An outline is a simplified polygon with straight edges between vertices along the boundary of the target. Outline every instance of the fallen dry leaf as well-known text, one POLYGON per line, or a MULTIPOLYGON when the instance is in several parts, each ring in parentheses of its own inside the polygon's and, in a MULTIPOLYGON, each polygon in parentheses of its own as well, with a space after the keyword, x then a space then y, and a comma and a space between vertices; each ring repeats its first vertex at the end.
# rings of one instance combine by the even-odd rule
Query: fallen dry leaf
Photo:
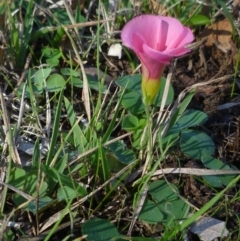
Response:
POLYGON ((216 45, 227 52, 227 51, 231 50, 232 34, 232 26, 228 19, 224 19, 217 22, 206 28, 199 34, 199 38, 202 39, 207 37, 207 41, 206 41, 205 45, 209 47, 209 46, 216 45))
POLYGON ((150 9, 153 14, 166 15, 167 15, 167 12, 164 6, 158 2, 154 0, 149 0, 149 3, 150 9))
MULTIPOLYGON (((72 0, 70 6, 73 11, 75 11, 76 10, 79 3, 79 0, 72 0)), ((80 9, 82 10, 83 9, 85 4, 85 0, 80 0, 80 9)))
POLYGON ((198 235, 202 241, 211 241, 218 237, 221 237, 228 236, 229 232, 226 228, 225 226, 225 222, 209 217, 204 217, 194 223, 190 228, 191 232, 192 232, 198 235))
MULTIPOLYGON (((232 39, 232 33, 233 31, 232 26, 228 19, 224 19, 219 21, 204 29, 199 35, 200 40, 207 38, 207 40, 204 44, 208 47, 215 46, 222 52, 228 54, 228 57, 229 61, 227 60, 225 64, 221 63, 223 64, 221 65, 227 65, 232 62, 235 67, 237 65, 236 64, 239 60, 238 48, 237 48, 235 43, 232 39)), ((215 55, 216 53, 215 59, 220 59, 222 55, 218 53, 220 52, 215 51, 215 55)))

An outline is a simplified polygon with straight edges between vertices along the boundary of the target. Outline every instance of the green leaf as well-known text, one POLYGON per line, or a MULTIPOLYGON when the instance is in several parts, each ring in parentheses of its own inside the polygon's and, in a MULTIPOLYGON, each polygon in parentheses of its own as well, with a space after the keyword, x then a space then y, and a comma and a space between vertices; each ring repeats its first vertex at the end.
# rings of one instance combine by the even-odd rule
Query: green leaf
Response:
POLYGON ((87 144, 88 143, 83 131, 81 129, 79 125, 77 124, 76 126, 76 115, 73 109, 73 107, 70 103, 66 97, 64 97, 65 106, 67 111, 68 116, 72 129, 73 127, 73 131, 74 141, 75 147, 77 147, 79 152, 80 153, 84 152, 87 144))
POLYGON ((62 75, 56 73, 49 76, 49 77, 47 81, 47 90, 50 92, 54 92, 61 91, 65 86, 65 81, 63 77, 62 76, 62 75))
POLYGON ((0 15, 3 15, 6 10, 7 12, 6 4, 8 3, 3 1, 1 2, 0 3, 0 15))
MULTIPOLYGON (((220 179, 222 184, 225 186, 226 186, 237 176, 235 175, 220 175, 220 179)), ((228 165, 224 168, 222 169, 227 170, 237 170, 239 169, 233 166, 232 167, 231 169, 228 165)))
POLYGON ((59 63, 59 59, 61 58, 62 54, 61 50, 47 47, 46 47, 42 49, 42 53, 45 58, 46 56, 46 63, 50 65, 52 67, 54 67, 58 65, 59 63))
MULTIPOLYGON (((52 68, 43 68, 37 71, 31 70, 29 70, 28 75, 30 75, 31 76, 29 81, 31 81, 31 83, 28 83, 27 87, 26 88, 25 94, 25 98, 30 98, 30 89, 29 84, 33 85, 32 86, 32 90, 36 96, 42 93, 44 86, 44 79, 48 79, 47 78, 50 74, 52 70, 52 68)), ((22 95, 23 90, 25 83, 22 83, 17 91, 19 95, 22 95)))
MULTIPOLYGON (((108 180, 109 180, 111 174, 110 173, 111 169, 110 171, 109 159, 108 161, 105 149, 102 144, 101 141, 99 141, 98 146, 99 146, 98 151, 98 158, 100 159, 101 163, 101 169, 103 176, 103 178, 104 182, 108 180)), ((108 186, 106 186, 105 191, 108 192, 110 191, 110 187, 108 186)))
MULTIPOLYGON (((69 161, 67 152, 58 162, 58 163, 55 164, 54 167, 58 172, 62 174, 67 165, 68 160, 69 161)), ((56 186, 57 183, 58 185, 58 181, 50 178, 48 182, 48 193, 50 193, 51 194, 56 186)))
MULTIPOLYGON (((214 187, 222 187, 223 185, 227 186, 234 178, 237 175, 214 175, 210 176, 203 176, 203 179, 207 182, 214 187)), ((231 170, 230 166, 226 164, 225 164, 220 160, 210 156, 204 156, 201 160, 205 167, 215 170, 231 170)))
MULTIPOLYGON (((36 201, 31 201, 24 206, 24 209, 30 211, 34 213, 38 212, 38 213, 42 212, 48 207, 52 205, 55 201, 50 198, 51 197, 45 196, 40 196, 38 200, 38 206, 36 206, 36 201)), ((26 199, 20 195, 19 194, 15 194, 13 195, 13 199, 14 203, 18 206, 21 205, 26 202, 26 199)))
POLYGON ((61 68, 60 71, 62 75, 75 77, 77 77, 75 78, 80 77, 80 75, 79 71, 73 70, 75 69, 67 68, 61 68))
POLYGON ((136 115, 140 113, 144 112, 145 108, 145 107, 142 101, 142 96, 139 92, 133 91, 126 93, 123 96, 122 103, 123 107, 131 113, 131 114, 136 115))
POLYGON ((41 52, 43 56, 48 58, 51 57, 52 53, 52 49, 48 47, 43 47, 45 48, 42 48, 41 52))
POLYGON ((111 241, 113 238, 118 236, 119 234, 116 228, 112 223, 107 220, 96 218, 95 219, 89 220, 85 222, 82 226, 82 233, 83 235, 87 235, 86 240, 91 241, 111 241))
MULTIPOLYGON (((69 18, 69 16, 65 8, 64 9, 58 8, 56 8, 58 9, 54 11, 54 15, 59 22, 64 25, 68 25, 72 23, 71 22, 69 18)), ((85 22, 85 17, 81 15, 79 15, 78 18, 78 23, 85 22)))
POLYGON ((45 68, 41 69, 34 73, 32 77, 32 82, 34 86, 36 86, 39 91, 42 91, 43 87, 43 82, 44 84, 43 80, 45 79, 46 80, 50 74, 52 70, 52 68, 45 68))
POLYGON ((167 133, 167 134, 162 140, 161 133, 160 131, 159 134, 160 144, 163 146, 169 145, 174 146, 177 142, 179 138, 180 134, 180 131, 175 131, 177 132, 173 132, 167 133))
POLYGON ((109 140, 110 136, 112 135, 113 129, 114 129, 116 124, 116 120, 119 116, 119 113, 122 101, 123 95, 122 95, 117 103, 116 107, 113 109, 115 110, 112 118, 111 119, 111 120, 103 136, 102 143, 107 142, 105 141, 109 140))
MULTIPOLYGON (((161 83, 160 90, 156 97, 154 99, 153 103, 158 106, 162 105, 161 104, 161 103, 163 96, 166 83, 166 78, 162 77, 161 79, 161 83)), ((167 97, 166 102, 166 106, 172 103, 174 98, 174 91, 172 85, 170 84, 167 97)))
POLYGON ((178 190, 176 186, 172 184, 168 184, 165 180, 158 180, 150 184, 149 188, 149 192, 154 200, 158 208, 162 214, 161 222, 165 223, 169 226, 171 226, 178 222, 186 217, 189 211, 189 207, 178 195, 178 190), (172 221, 177 221, 175 222, 172 221))
POLYGON ((203 176, 202 178, 210 185, 214 187, 219 188, 223 186, 223 185, 219 176, 215 175, 211 175, 213 176, 203 176))
POLYGON ((181 132, 180 143, 180 147, 184 154, 193 158, 201 160, 204 156, 210 156, 214 153, 215 147, 215 146, 211 138, 206 134, 202 132, 195 130, 186 129, 181 132))
POLYGON ((229 166, 225 164, 221 161, 220 160, 215 158, 211 156, 203 156, 203 158, 201 160, 204 166, 210 169, 225 169, 225 167, 228 167, 227 169, 230 169, 229 166))
POLYGON ((61 42, 62 41, 65 34, 65 31, 63 27, 61 27, 57 29, 55 34, 53 38, 53 41, 51 38, 52 46, 57 48, 58 46, 62 45, 61 42))
MULTIPOLYGON (((99 91, 100 87, 100 82, 96 80, 96 78, 94 76, 90 75, 87 74, 86 77, 87 75, 88 84, 89 88, 94 90, 99 91)), ((78 77, 71 77, 70 80, 73 86, 77 87, 78 88, 83 88, 83 81, 78 77)), ((104 85, 101 91, 103 92, 101 93, 106 93, 107 91, 107 87, 104 85)))
POLYGON ((190 127, 193 127, 201 124, 208 120, 208 115, 203 112, 195 110, 187 110, 179 119, 175 125, 173 126, 169 132, 170 133, 174 133, 190 127))
POLYGON ((145 147, 146 147, 148 140, 149 133, 146 132, 143 141, 142 139, 143 129, 139 128, 138 130, 133 133, 133 140, 132 147, 138 149, 136 150, 143 149, 145 147))
POLYGON ((21 189, 24 187, 26 174, 25 170, 22 169, 22 168, 14 166, 14 167, 11 168, 11 170, 8 182, 16 188, 21 189))
POLYGON ((55 181, 60 182, 64 185, 74 190, 82 197, 88 194, 85 188, 73 180, 69 177, 63 174, 58 172, 55 168, 51 167, 46 166, 48 165, 41 164, 41 170, 47 175, 49 179, 53 179, 55 181))
POLYGON ((78 196, 78 192, 77 191, 73 189, 68 187, 69 186, 62 186, 64 187, 60 187, 57 192, 57 198, 59 201, 66 200, 66 201, 72 199, 76 198, 78 196))
POLYGON ((11 241, 15 239, 16 234, 15 233, 15 229, 14 232, 10 229, 6 229, 3 233, 4 237, 3 240, 7 241, 11 241))
POLYGON ((195 15, 191 17, 190 18, 187 23, 187 25, 192 26, 198 26, 207 25, 211 24, 211 22, 209 18, 207 16, 198 14, 199 15, 195 15))
POLYGON ((111 155, 114 155, 116 159, 120 162, 124 164, 129 164, 135 161, 136 159, 135 155, 133 151, 129 149, 126 149, 124 145, 121 141, 118 141, 113 143, 107 146, 110 151, 111 155))
POLYGON ((54 13, 54 15, 58 20, 61 24, 66 25, 71 24, 71 21, 70 20, 67 12, 66 9, 64 9, 58 8, 54 13))
POLYGON ((195 89, 189 92, 189 93, 184 99, 177 110, 174 114, 172 118, 169 126, 169 131, 173 125, 177 122, 182 115, 186 109, 191 100, 194 95, 195 91, 195 89))
POLYGON ((189 205, 184 202, 181 198, 176 198, 178 199, 173 200, 170 202, 163 202, 159 204, 159 206, 163 213, 163 218, 162 222, 166 223, 167 226, 170 227, 174 226, 187 217, 189 210, 189 205))
MULTIPOLYGON (((25 177, 25 183, 24 190, 30 195, 31 195, 35 196, 37 193, 37 189, 39 184, 39 178, 37 174, 37 171, 33 171, 35 172, 27 173, 27 175, 25 177)), ((45 181, 43 182, 42 182, 39 190, 38 193, 39 196, 43 196, 45 194, 48 187, 47 183, 45 181)))
POLYGON ((136 130, 139 126, 139 122, 137 117, 132 115, 128 115, 124 117, 122 121, 122 129, 123 129, 129 132, 136 130))
POLYGON ((149 192, 154 199, 159 203, 168 201, 170 202, 175 199, 178 198, 178 190, 176 186, 172 184, 168 184, 165 180, 159 180, 151 183, 149 187, 149 192))
MULTIPOLYGON (((132 75, 123 77, 117 80, 116 83, 120 86, 127 89, 127 90, 123 97, 122 104, 124 108, 128 110, 131 114, 135 115, 144 112, 145 108, 145 107, 142 101, 141 79, 141 75, 137 74, 139 75, 132 75)), ((162 99, 166 82, 166 79, 162 77, 161 82, 161 87, 159 92, 155 98, 154 99, 153 103, 158 106, 162 105, 161 104, 162 99)), ((166 106, 173 102, 174 94, 173 88, 170 84, 170 86, 166 102, 166 106)))
POLYGON ((38 207, 36 206, 36 202, 30 202, 26 208, 28 210, 34 213, 39 212, 43 212, 43 210, 44 210, 48 207, 52 205, 54 205, 52 204, 56 202, 55 201, 51 199, 51 198, 47 196, 42 196, 44 197, 40 197, 38 203, 38 207))
MULTIPOLYGON (((47 183, 45 181, 41 182, 41 186, 39 188, 39 182, 38 171, 33 168, 31 170, 33 171, 27 172, 22 169, 18 168, 14 168, 13 171, 10 176, 9 183, 10 184, 28 194, 34 197, 39 196, 39 202, 38 211, 46 205, 42 203, 42 198, 46 198, 44 196, 48 187, 47 183)), ((12 197, 12 198, 14 202, 17 206, 21 205, 27 201, 24 197, 17 193, 15 193, 12 197)), ((31 211, 35 213, 37 211, 35 205, 36 205, 36 201, 31 201, 23 208, 30 211, 31 211)), ((51 198, 50 201, 52 201, 51 198)))
MULTIPOLYGON (((17 67, 22 68, 25 62, 26 54, 27 56, 27 51, 29 51, 30 41, 31 35, 33 31, 34 18, 35 14, 34 8, 35 8, 34 0, 30 0, 27 5, 25 10, 25 14, 23 19, 22 20, 23 27, 21 33, 19 32, 18 38, 19 37, 18 41, 20 44, 20 51, 16 51, 15 56, 15 64, 17 64, 17 67)), ((11 28, 11 31, 13 31, 13 28, 11 28)), ((9 18, 9 13, 8 16, 9 18)))
POLYGON ((144 204, 141 210, 139 217, 139 219, 145 222, 152 224, 158 223, 162 221, 163 217, 162 211, 161 211, 156 203, 152 201, 147 199, 144 204))
POLYGON ((41 69, 40 69, 34 73, 32 76, 32 83, 35 83, 41 85, 39 84, 43 84, 43 79, 47 79, 47 78, 50 74, 52 70, 52 68, 43 68, 41 69))
MULTIPOLYGON (((26 192, 30 195, 35 195, 36 193, 37 187, 39 184, 38 176, 37 174, 37 170, 33 169, 32 171, 28 172, 18 167, 15 167, 11 169, 11 172, 8 183, 14 186, 14 187, 26 192)), ((47 188, 47 184, 46 182, 42 182, 41 187, 40 185, 39 193, 38 193, 40 196, 44 194, 47 188)))
POLYGON ((49 166, 51 164, 53 156, 54 156, 54 152, 56 151, 56 144, 59 133, 59 127, 61 111, 63 95, 62 91, 59 96, 59 100, 56 111, 54 121, 53 127, 52 136, 50 144, 49 150, 46 161, 46 165, 49 166))
POLYGON ((40 154, 41 156, 40 151, 39 144, 39 140, 38 138, 35 142, 33 156, 32 161, 33 165, 37 166, 37 168, 40 162, 40 154))
POLYGON ((43 49, 42 54, 43 52, 44 56, 48 58, 49 59, 59 59, 62 55, 61 51, 58 49, 57 49, 46 47, 46 49, 43 49))
POLYGON ((141 93, 141 82, 142 76, 141 74, 138 74, 134 75, 130 75, 124 76, 120 78, 116 81, 116 84, 123 88, 127 88, 126 89, 131 91, 133 90, 137 92, 141 93))
POLYGON ((59 64, 59 58, 55 57, 53 58, 46 59, 46 63, 52 67, 58 66, 59 64))
POLYGON ((58 162, 54 167, 59 173, 63 173, 63 172, 67 165, 68 160, 69 161, 68 157, 68 153, 66 153, 58 162))
POLYGON ((170 142, 172 146, 177 141, 181 131, 187 128, 196 126, 201 124, 207 121, 208 117, 205 113, 200 111, 194 110, 187 110, 178 120, 172 128, 168 131, 166 136, 163 139, 161 144, 164 145, 170 144, 170 142))

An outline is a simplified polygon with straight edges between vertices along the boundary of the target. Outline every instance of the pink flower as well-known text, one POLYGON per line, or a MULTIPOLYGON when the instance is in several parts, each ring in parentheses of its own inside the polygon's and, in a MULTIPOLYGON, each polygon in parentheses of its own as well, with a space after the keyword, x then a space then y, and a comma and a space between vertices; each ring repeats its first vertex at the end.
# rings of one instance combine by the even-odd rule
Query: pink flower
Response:
POLYGON ((127 23, 122 30, 121 37, 124 45, 132 50, 136 53, 142 64, 142 82, 143 102, 147 105, 151 104, 160 87, 160 83, 161 77, 165 68, 174 57, 182 55, 190 51, 190 50, 185 47, 186 44, 190 43, 194 40, 194 36, 189 28, 183 26, 180 21, 174 18, 161 16, 149 15, 143 15, 136 17, 127 23))

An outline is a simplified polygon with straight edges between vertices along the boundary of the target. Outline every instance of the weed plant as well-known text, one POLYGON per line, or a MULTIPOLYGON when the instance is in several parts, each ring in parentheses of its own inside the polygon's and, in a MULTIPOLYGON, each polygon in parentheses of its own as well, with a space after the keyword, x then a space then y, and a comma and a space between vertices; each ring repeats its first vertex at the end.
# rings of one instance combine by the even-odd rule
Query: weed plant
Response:
MULTIPOLYGON (((227 14, 227 8, 220 0, 214 3, 214 8, 207 16, 200 13, 205 4, 200 1, 166 1, 160 5, 152 5, 155 1, 110 1, 74 1, 74 6, 69 5, 67 0, 56 3, 49 1, 9 1, 3 0, 0 4, 3 51, 1 57, 2 75, 0 92, 2 125, 1 130, 1 214, 1 240, 31 240, 36 237, 40 240, 89 240, 93 241, 106 240, 184 240, 191 225, 203 216, 214 216, 220 206, 225 207, 228 213, 226 220, 233 214, 239 221, 239 215, 231 211, 231 203, 239 203, 239 191, 236 186, 240 179, 238 168, 224 163, 215 156, 215 145, 211 137, 200 128, 208 119, 207 113, 188 108, 197 87, 207 83, 198 83, 186 89, 176 97, 171 82, 175 61, 171 65, 167 77, 162 77, 160 90, 150 107, 142 103, 141 76, 137 69, 138 61, 132 52, 123 46, 124 58, 130 71, 123 70, 110 84, 106 80, 109 69, 102 60, 108 58, 104 52, 106 47, 115 42, 120 42, 119 33, 124 24, 135 16, 144 13, 159 13, 161 6, 163 11, 195 30, 212 22, 212 15, 220 5, 227 14), (195 207, 188 198, 181 195, 181 173, 194 176, 200 182, 208 187, 214 194, 202 207, 195 207), (186 170, 180 165, 164 169, 173 154, 177 156, 179 152, 201 164, 201 169, 186 170), (174 184, 169 182, 168 173, 179 174, 179 182, 174 184), (91 64, 97 71, 93 74, 88 74, 86 69, 91 64), (234 189, 235 196, 228 199, 225 192, 234 189), (109 7, 114 2, 114 9, 109 7)), ((230 231, 236 236, 240 237, 238 229, 230 231)))

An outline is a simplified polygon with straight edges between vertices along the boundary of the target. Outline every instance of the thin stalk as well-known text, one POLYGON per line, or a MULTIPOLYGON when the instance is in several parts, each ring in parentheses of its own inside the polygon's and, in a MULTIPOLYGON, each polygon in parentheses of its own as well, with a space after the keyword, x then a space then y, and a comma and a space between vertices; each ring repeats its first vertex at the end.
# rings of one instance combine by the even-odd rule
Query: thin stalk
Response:
POLYGON ((233 97, 236 83, 236 80, 238 76, 238 72, 240 63, 240 51, 239 49, 238 53, 237 57, 238 56, 236 65, 234 69, 235 70, 233 80, 234 80, 232 85, 231 92, 231 98, 233 97))
MULTIPOLYGON (((6 186, 4 186, 4 188, 1 201, 0 203, 1 205, 0 204, 1 211, 0 209, 1 215, 4 211, 4 206, 6 202, 7 196, 8 187, 6 186)), ((6 179, 6 183, 8 183, 10 178, 11 171, 12 165, 12 159, 10 155, 9 154, 8 161, 8 166, 6 179)))
MULTIPOLYGON (((97 40, 96 38, 97 42, 97 54, 96 58, 97 72, 98 78, 99 80, 100 72, 100 52, 99 54, 100 50, 100 12, 98 8, 98 18, 97 31, 96 36, 97 40)), ((101 2, 100 0, 98 2, 98 7, 100 6, 101 2)))
POLYGON ((148 134, 148 138, 147 153, 146 161, 143 170, 142 175, 144 175, 146 171, 151 169, 152 162, 153 158, 153 150, 152 133, 152 119, 150 115, 149 108, 150 107, 146 105, 145 108, 146 117, 147 121, 147 126, 146 126, 148 134))

